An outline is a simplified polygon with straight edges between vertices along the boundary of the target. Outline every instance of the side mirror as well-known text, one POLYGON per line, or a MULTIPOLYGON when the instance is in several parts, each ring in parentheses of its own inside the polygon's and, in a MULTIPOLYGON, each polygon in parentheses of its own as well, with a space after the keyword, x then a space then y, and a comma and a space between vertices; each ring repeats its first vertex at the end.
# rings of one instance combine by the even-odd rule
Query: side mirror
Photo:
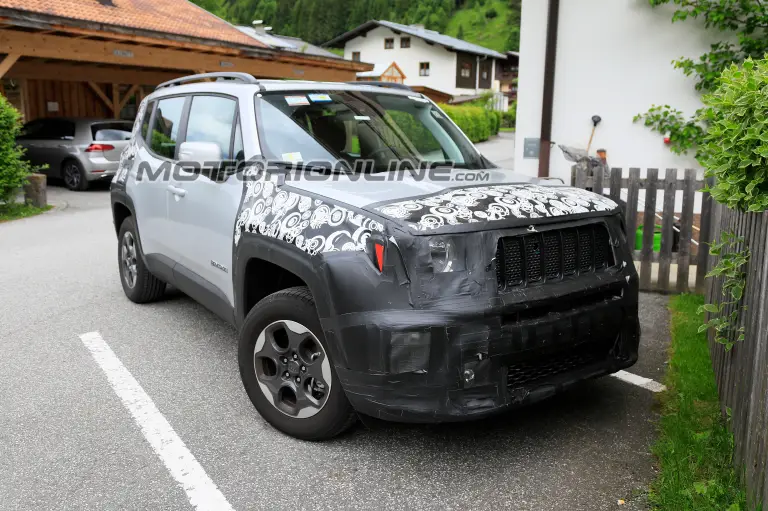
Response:
POLYGON ((206 162, 220 162, 222 158, 221 150, 217 143, 209 142, 183 142, 179 149, 178 159, 181 161, 190 161, 202 164, 206 162))

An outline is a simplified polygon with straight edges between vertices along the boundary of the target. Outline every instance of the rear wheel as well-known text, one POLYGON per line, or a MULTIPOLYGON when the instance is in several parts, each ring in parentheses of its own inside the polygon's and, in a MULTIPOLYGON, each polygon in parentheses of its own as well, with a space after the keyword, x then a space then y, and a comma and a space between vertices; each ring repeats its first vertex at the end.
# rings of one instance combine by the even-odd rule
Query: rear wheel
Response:
POLYGON ((151 273, 146 267, 144 263, 133 217, 128 216, 123 222, 120 228, 118 247, 118 262, 122 286, 127 297, 135 303, 145 303, 157 300, 162 296, 165 290, 166 284, 151 273))
POLYGON ((329 357, 312 295, 306 287, 295 287, 272 294, 257 304, 246 317, 240 337, 239 354, 240 372, 247 394, 258 411, 275 428, 289 435, 306 440, 322 440, 332 438, 352 426, 356 420, 356 415, 345 395, 329 357))
POLYGON ((85 172, 80 163, 75 160, 67 160, 62 165, 62 172, 61 172, 64 183, 67 188, 74 191, 84 191, 88 189, 89 184, 85 172))

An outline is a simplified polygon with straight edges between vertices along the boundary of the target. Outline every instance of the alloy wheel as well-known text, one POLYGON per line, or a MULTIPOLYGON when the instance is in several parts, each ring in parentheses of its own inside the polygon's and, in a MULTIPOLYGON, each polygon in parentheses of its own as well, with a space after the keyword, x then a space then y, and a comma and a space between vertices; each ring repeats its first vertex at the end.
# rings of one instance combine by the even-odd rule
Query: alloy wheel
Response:
POLYGON ((137 278, 137 253, 135 240, 133 234, 129 231, 124 233, 121 245, 121 263, 123 270, 123 277, 127 286, 132 289, 135 286, 137 278))
POLYGON ((81 176, 79 168, 76 164, 70 163, 65 167, 64 172, 64 179, 65 183, 68 187, 72 189, 76 189, 80 186, 81 176))
POLYGON ((297 418, 306 418, 314 416, 324 407, 330 393, 332 380, 330 362, 322 345, 310 330, 297 322, 285 320, 271 323, 258 336, 254 350, 254 368, 260 389, 270 403, 284 414, 297 418))

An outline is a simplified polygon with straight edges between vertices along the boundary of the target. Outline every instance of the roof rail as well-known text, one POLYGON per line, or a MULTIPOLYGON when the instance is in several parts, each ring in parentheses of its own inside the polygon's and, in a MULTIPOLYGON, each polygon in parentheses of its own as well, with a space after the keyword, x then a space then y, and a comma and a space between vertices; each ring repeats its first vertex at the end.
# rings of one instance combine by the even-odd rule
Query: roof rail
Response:
POLYGON ((259 84, 258 80, 249 74, 240 72, 214 72, 191 75, 175 79, 162 83, 156 87, 156 90, 163 88, 181 85, 181 84, 213 78, 223 81, 229 80, 249 84, 259 84))
POLYGON ((401 83, 381 81, 355 81, 351 82, 346 82, 347 84, 358 85, 363 85, 376 86, 385 88, 389 88, 402 90, 413 91, 410 87, 406 85, 401 83))

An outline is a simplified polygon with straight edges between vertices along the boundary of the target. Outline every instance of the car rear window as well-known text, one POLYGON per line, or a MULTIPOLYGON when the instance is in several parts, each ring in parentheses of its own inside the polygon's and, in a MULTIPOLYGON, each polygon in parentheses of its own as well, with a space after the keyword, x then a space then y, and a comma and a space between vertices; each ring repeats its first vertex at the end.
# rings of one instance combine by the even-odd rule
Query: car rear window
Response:
POLYGON ((91 129, 94 142, 95 141, 115 141, 128 140, 131 138, 132 130, 132 123, 128 122, 113 122, 107 123, 92 124, 91 129))

